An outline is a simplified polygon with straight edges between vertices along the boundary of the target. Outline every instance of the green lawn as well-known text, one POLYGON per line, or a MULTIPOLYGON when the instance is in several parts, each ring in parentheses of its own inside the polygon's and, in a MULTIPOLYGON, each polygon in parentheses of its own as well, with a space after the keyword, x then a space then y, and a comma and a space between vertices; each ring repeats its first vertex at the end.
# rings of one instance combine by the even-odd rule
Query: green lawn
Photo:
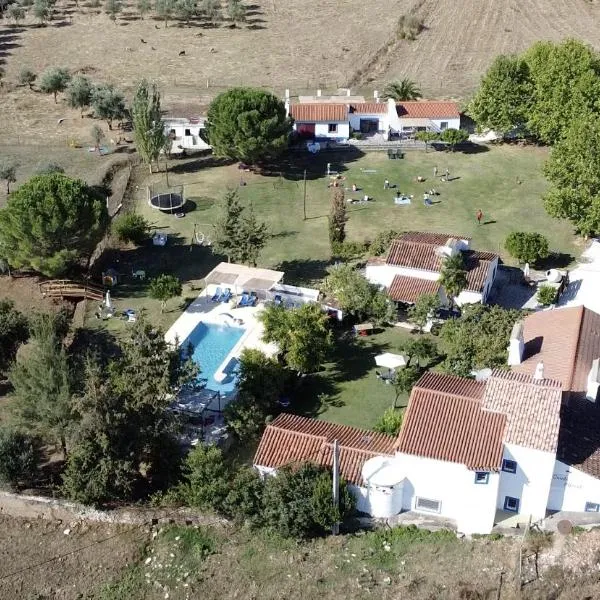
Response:
MULTIPOLYGON (((191 299, 199 293, 202 279, 218 260, 208 248, 189 245, 195 230, 209 235, 219 210, 219 201, 226 189, 238 189, 242 200, 252 207, 258 217, 268 222, 272 236, 261 257, 261 266, 278 267, 285 272, 288 283, 319 282, 330 263, 327 222, 331 192, 325 172, 327 162, 343 174, 345 186, 357 185, 375 200, 368 205, 348 207, 348 239, 359 241, 371 239, 377 232, 385 229, 438 231, 473 236, 473 248, 498 252, 509 262, 502 247, 507 234, 516 229, 543 232, 549 239, 551 249, 566 256, 566 263, 577 255, 576 241, 569 223, 550 218, 544 211, 541 198, 546 186, 541 170, 547 152, 543 149, 500 146, 473 154, 415 151, 407 152, 403 160, 389 160, 385 153, 356 153, 315 156, 299 156, 273 170, 270 176, 240 171, 236 166, 208 166, 206 161, 195 159, 171 161, 169 177, 171 185, 182 185, 190 209, 182 219, 150 209, 147 203, 146 185, 164 186, 164 173, 149 175, 142 167, 135 175, 133 192, 136 208, 149 219, 154 227, 168 233, 171 238, 166 248, 147 247, 120 252, 113 260, 119 271, 128 275, 131 270, 144 269, 149 277, 165 272, 174 272, 184 281, 183 299, 191 299), (410 206, 395 206, 392 199, 394 191, 382 189, 386 178, 404 193, 416 196, 410 206), (440 191, 439 202, 430 207, 423 206, 422 193, 432 187, 440 191), (448 168, 454 180, 450 182, 433 181, 433 166, 441 173, 448 168), (306 195, 307 220, 303 219, 303 171, 307 169, 306 195), (485 224, 477 225, 475 214, 478 208, 483 211, 485 224), (418 175, 428 179, 423 184, 415 181, 418 175)), ((386 407, 393 403, 394 390, 376 379, 373 357, 381 351, 395 351, 409 333, 395 328, 351 344, 338 344, 335 363, 328 365, 326 372, 307 384, 301 409, 304 413, 356 426, 371 427, 386 407)), ((146 309, 152 321, 165 329, 178 317, 185 303, 180 300, 171 301, 165 314, 160 314, 160 303, 147 297, 147 285, 127 278, 114 290, 116 308, 146 309)), ((126 330, 127 323, 113 319, 106 325, 115 332, 126 330)), ((346 194, 357 198, 361 193, 346 194)))

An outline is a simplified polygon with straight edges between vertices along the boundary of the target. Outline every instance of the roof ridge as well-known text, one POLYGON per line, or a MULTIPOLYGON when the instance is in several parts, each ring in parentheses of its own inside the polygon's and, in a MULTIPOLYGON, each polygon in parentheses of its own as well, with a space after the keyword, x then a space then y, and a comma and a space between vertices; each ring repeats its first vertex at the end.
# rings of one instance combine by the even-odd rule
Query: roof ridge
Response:
POLYGON ((576 341, 574 350, 573 359, 570 371, 568 383, 567 390, 571 390, 575 373, 577 356, 578 351, 580 343, 582 330, 584 319, 586 309, 584 305, 581 305, 573 308, 579 309, 579 320, 576 341))

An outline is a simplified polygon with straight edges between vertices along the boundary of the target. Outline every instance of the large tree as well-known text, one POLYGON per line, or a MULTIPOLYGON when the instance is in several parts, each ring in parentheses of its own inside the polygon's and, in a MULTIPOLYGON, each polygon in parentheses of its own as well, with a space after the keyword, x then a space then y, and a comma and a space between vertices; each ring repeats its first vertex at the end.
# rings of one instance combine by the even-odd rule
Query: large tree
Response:
POLYGON ((332 296, 343 311, 349 313, 359 320, 370 319, 378 324, 391 321, 394 317, 394 307, 385 294, 377 286, 370 283, 359 271, 348 264, 336 265, 331 269, 325 281, 325 289, 332 296))
POLYGON ((527 121, 531 102, 531 92, 532 86, 529 75, 529 67, 524 59, 515 55, 500 55, 494 61, 482 79, 478 90, 468 107, 467 111, 481 129, 491 129, 501 134, 523 127, 527 121))
POLYGON ((270 305, 258 315, 264 326, 263 338, 265 342, 272 342, 276 343, 287 365, 301 374, 314 372, 322 365, 332 345, 331 332, 328 327, 327 318, 318 304, 305 304, 299 308, 287 309, 277 305, 270 305))
POLYGON ((214 226, 213 237, 213 244, 215 251, 224 254, 230 262, 245 263, 256 266, 259 255, 269 239, 269 233, 266 224, 257 220, 253 211, 242 206, 237 192, 231 191, 226 193, 220 214, 214 226))
POLYGON ((549 252, 548 240, 541 233, 521 232, 512 232, 507 237, 505 243, 505 249, 515 258, 522 262, 534 264, 541 259, 546 258, 549 252))
POLYGON ((581 234, 586 235, 600 233, 600 119, 597 115, 586 114, 574 120, 567 130, 565 137, 555 145, 544 168, 544 172, 551 185, 544 199, 545 208, 549 214, 555 217, 569 219, 581 234))
POLYGON ((382 99, 392 99, 396 101, 407 101, 416 100, 422 97, 421 90, 415 82, 405 77, 404 79, 391 82, 384 87, 382 99))
POLYGON ((6 372, 16 355, 19 346, 27 340, 28 336, 28 322, 25 316, 20 312, 14 308, 14 303, 7 299, 0 299, 0 377, 6 372))
POLYGON ((440 308, 441 304, 439 296, 436 294, 424 294, 419 297, 414 304, 408 309, 407 314, 410 323, 414 323, 422 333, 428 322, 435 316, 436 311, 440 308))
POLYGON ((165 145, 166 138, 162 116, 160 94, 155 83, 150 84, 144 78, 138 85, 131 108, 134 138, 137 149, 143 160, 149 167, 150 173, 152 173, 152 163, 157 162, 161 152, 165 145))
POLYGON ((583 115, 591 111, 598 113, 598 97, 600 97, 600 55, 588 45, 573 39, 569 39, 559 43, 547 42, 537 42, 525 53, 524 58, 528 65, 532 83, 531 94, 531 104, 528 114, 528 128, 544 143, 554 143, 560 140, 572 123, 583 115))
POLYGON ((67 69, 63 68, 53 67, 45 71, 41 76, 39 83, 39 87, 42 92, 50 94, 53 94, 55 103, 57 102, 57 94, 64 91, 69 83, 71 76, 67 69))
POLYGON ((10 195, 7 206, 0 210, 0 241, 5 257, 13 268, 31 268, 49 276, 60 275, 81 258, 89 253, 103 232, 107 222, 107 213, 104 200, 93 192, 83 181, 72 179, 60 173, 35 176, 10 195))
POLYGON ((278 156, 287 148, 292 122, 287 116, 285 107, 282 101, 271 93, 256 89, 246 88, 234 88, 217 96, 211 104, 208 112, 207 131, 208 139, 216 155, 246 162, 252 164, 260 160, 278 156))
POLYGON ((450 305, 453 305, 456 297, 465 289, 468 283, 467 274, 465 268, 462 252, 456 253, 443 259, 439 282, 444 288, 450 305))
POLYGON ((19 354, 9 373, 9 378, 14 390, 12 401, 12 407, 18 420, 24 428, 46 440, 59 444, 65 456, 67 452, 67 437, 73 418, 71 407, 71 396, 73 384, 67 356, 61 335, 62 324, 59 315, 41 314, 31 320, 31 340, 24 352, 19 354))
POLYGON ((96 117, 106 121, 110 130, 112 130, 112 124, 114 120, 120 120, 126 117, 127 113, 125 105, 125 100, 122 92, 110 84, 101 84, 92 89, 91 101, 91 105, 94 111, 96 117))
POLYGON ((67 102, 70 107, 80 109, 81 116, 83 119, 83 112, 91 103, 92 85, 89 79, 84 76, 77 76, 70 81, 68 87, 66 88, 67 102))
POLYGON ((440 333, 440 349, 445 356, 444 365, 445 370, 461 376, 469 376, 474 369, 504 367, 507 363, 507 349, 512 328, 521 315, 517 310, 506 310, 498 306, 493 306, 478 304, 472 304, 464 307, 460 318, 447 320, 442 326, 440 333))

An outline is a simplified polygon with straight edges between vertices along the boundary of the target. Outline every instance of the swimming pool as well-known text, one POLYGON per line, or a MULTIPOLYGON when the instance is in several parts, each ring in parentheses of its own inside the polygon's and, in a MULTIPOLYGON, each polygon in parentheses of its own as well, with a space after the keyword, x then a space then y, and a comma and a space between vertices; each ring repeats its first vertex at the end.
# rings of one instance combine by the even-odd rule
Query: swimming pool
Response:
POLYGON ((235 378, 231 376, 226 377, 224 381, 218 382, 213 378, 217 370, 245 332, 244 328, 225 325, 212 324, 200 322, 191 333, 181 346, 185 348, 190 342, 193 347, 193 360, 200 366, 201 372, 200 377, 208 380, 206 385, 208 389, 225 393, 233 390, 235 386, 235 378))

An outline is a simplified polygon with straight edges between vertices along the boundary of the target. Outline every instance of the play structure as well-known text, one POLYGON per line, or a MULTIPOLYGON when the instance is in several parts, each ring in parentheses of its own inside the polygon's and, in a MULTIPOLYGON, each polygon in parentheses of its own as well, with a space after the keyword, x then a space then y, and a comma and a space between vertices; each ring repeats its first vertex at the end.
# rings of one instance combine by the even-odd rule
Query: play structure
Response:
POLYGON ((186 202, 183 195, 183 186, 177 186, 173 188, 166 189, 158 189, 153 186, 148 186, 147 191, 148 203, 153 208, 165 212, 180 212, 186 202))
POLYGON ((104 299, 103 289, 99 286, 93 284, 76 282, 69 280, 50 280, 39 284, 40 291, 44 297, 55 298, 83 298, 91 300, 100 301, 104 299))

